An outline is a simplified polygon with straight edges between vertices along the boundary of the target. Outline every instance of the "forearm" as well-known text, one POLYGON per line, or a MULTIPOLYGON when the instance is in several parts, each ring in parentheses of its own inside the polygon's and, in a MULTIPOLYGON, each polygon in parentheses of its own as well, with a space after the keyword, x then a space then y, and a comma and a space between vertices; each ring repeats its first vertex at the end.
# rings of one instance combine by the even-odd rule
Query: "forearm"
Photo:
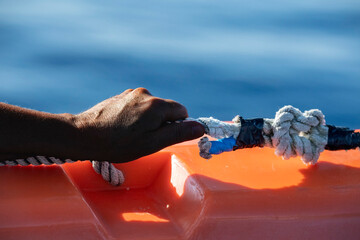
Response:
POLYGON ((52 156, 60 158, 70 158, 80 155, 76 152, 82 148, 78 146, 82 143, 81 142, 79 130, 73 122, 70 114, 54 114, 41 112, 22 108, 4 103, 0 103, 0 161, 5 160, 13 160, 18 158, 22 158, 39 155, 48 156, 52 156))

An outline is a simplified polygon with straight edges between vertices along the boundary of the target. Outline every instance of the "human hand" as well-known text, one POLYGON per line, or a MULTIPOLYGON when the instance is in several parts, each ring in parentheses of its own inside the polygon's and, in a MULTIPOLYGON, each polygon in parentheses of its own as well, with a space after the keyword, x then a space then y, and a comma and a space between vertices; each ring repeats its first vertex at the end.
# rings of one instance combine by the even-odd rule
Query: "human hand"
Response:
POLYGON ((204 129, 202 125, 192 121, 174 122, 188 117, 187 111, 185 107, 175 101, 158 98, 153 96, 144 88, 138 88, 134 90, 130 89, 121 94, 108 99, 98 104, 86 111, 77 115, 72 116, 74 123, 80 130, 80 137, 83 141, 80 148, 82 152, 78 155, 81 160, 83 155, 87 159, 93 160, 115 162, 127 162, 158 151, 167 146, 200 137, 204 134, 204 129))

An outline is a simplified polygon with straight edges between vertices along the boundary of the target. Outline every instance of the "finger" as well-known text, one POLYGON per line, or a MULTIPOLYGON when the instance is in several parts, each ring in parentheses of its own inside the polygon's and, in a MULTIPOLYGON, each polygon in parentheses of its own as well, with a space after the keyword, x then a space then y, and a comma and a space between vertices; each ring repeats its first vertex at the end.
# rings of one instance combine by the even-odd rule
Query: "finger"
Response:
POLYGON ((164 105, 163 103, 164 108, 162 112, 163 116, 163 122, 170 121, 168 122, 173 122, 175 121, 184 119, 188 117, 188 113, 186 108, 181 104, 175 101, 167 99, 164 99, 163 101, 164 105))
POLYGON ((151 147, 153 152, 157 151, 168 146, 178 143, 194 139, 201 137, 205 132, 204 127, 200 123, 192 121, 185 121, 183 122, 176 122, 168 124, 155 131, 150 137, 154 139, 150 139, 152 144, 151 147))

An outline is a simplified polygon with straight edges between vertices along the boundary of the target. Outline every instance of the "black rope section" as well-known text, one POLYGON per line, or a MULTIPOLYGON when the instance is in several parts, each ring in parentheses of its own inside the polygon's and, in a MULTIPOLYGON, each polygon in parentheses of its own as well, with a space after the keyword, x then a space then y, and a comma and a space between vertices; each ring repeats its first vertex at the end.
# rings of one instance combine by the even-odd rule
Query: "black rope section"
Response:
POLYGON ((325 149, 330 150, 344 150, 355 149, 360 146, 360 133, 356 132, 355 131, 345 127, 338 127, 331 125, 327 125, 328 129, 328 142, 326 146, 325 145, 325 149))
MULTIPOLYGON (((241 129, 239 134, 236 140, 236 145, 233 150, 246 148, 261 147, 265 146, 265 141, 263 136, 263 132, 264 118, 244 119, 240 116, 241 125, 241 129)), ((328 142, 324 149, 331 150, 344 150, 355 149, 360 146, 360 133, 345 127, 338 127, 331 125, 326 125, 328 128, 328 142)))
POLYGON ((244 119, 240 116, 241 127, 240 132, 236 140, 236 146, 232 150, 247 148, 259 147, 263 147, 265 143, 265 141, 262 133, 263 131, 264 119, 262 118, 250 119, 244 119))

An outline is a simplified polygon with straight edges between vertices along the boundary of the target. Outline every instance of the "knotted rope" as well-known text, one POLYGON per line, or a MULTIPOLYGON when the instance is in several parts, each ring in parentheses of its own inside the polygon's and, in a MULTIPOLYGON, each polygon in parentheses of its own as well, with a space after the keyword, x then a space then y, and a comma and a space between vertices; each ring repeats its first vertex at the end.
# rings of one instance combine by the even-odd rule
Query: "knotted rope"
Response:
POLYGON ((300 156, 302 160, 305 164, 315 164, 318 160, 328 141, 328 129, 325 123, 325 118, 322 112, 316 109, 310 110, 303 113, 298 109, 291 106, 285 106, 278 111, 275 116, 275 119, 264 119, 263 136, 265 140, 265 146, 276 148, 275 153, 276 155, 281 156, 285 159, 288 159, 292 157, 300 156))
MULTIPOLYGON (((308 111, 302 112, 298 109, 291 106, 285 106, 277 112, 274 119, 263 119, 263 127, 261 132, 263 140, 253 146, 265 146, 275 148, 276 155, 281 156, 285 159, 293 157, 300 156, 302 160, 305 164, 315 164, 328 141, 328 128, 325 124, 325 118, 321 111, 316 109, 308 111)), ((233 119, 233 123, 214 124, 219 120, 214 121, 212 117, 205 120, 201 118, 196 121, 203 124, 207 134, 215 138, 223 138, 216 141, 210 141, 206 136, 199 141, 200 156, 207 159, 211 158, 213 154, 219 154, 226 151, 231 151, 239 148, 250 147, 248 146, 237 146, 239 142, 238 138, 242 128, 241 123, 241 118, 238 116, 233 119), (238 129, 229 132, 229 130, 238 127, 238 129)), ((247 136, 252 134, 250 131, 247 136)))

